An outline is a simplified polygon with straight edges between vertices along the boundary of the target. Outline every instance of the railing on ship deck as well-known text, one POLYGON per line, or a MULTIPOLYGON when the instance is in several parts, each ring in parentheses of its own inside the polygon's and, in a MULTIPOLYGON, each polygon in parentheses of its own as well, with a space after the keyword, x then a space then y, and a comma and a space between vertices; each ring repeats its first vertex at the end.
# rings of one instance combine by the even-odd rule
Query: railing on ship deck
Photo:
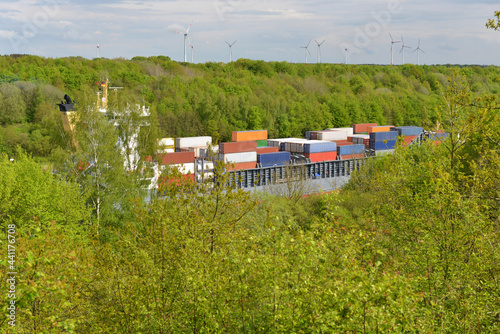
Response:
POLYGON ((256 187, 277 184, 297 180, 319 179, 332 178, 346 176, 350 176, 353 171, 358 169, 364 165, 369 158, 357 158, 359 159, 341 160, 316 162, 300 164, 295 164, 282 166, 264 167, 260 168, 236 171, 232 171, 229 180, 230 184, 235 184, 237 188, 243 188, 256 187))

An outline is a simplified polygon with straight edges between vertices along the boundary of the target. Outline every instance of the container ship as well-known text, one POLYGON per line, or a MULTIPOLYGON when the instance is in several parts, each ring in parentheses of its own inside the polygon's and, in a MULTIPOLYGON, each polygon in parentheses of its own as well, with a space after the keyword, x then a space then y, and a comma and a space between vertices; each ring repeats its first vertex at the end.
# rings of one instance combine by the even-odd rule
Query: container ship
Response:
POLYGON ((428 139, 438 142, 449 134, 443 133, 429 132, 418 126, 405 126, 379 125, 375 123, 363 123, 344 128, 331 128, 315 131, 307 131, 304 138, 287 138, 269 139, 267 130, 233 131, 231 142, 222 142, 214 145, 210 136, 174 138, 163 138, 158 140, 157 155, 149 158, 154 176, 150 178, 152 188, 156 188, 163 182, 179 182, 179 179, 173 180, 164 175, 165 170, 175 168, 181 174, 181 178, 195 182, 203 182, 212 178, 214 169, 220 162, 225 163, 226 172, 230 173, 229 182, 240 188, 252 188, 275 184, 294 178, 307 179, 335 178, 341 176, 349 176, 352 172, 365 164, 366 159, 393 153, 397 143, 401 139, 403 146, 417 145, 428 139))

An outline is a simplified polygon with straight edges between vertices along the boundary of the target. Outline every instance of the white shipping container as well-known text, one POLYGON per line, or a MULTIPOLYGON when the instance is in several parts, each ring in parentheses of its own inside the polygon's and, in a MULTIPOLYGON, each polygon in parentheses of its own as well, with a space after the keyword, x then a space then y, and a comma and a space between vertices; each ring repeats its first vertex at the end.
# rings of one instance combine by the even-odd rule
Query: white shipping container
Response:
MULTIPOLYGON (((172 169, 177 168, 181 174, 194 174, 195 170, 195 164, 193 163, 185 163, 183 164, 174 164, 168 165, 170 169, 172 169)), ((167 168, 167 165, 163 165, 165 166, 162 166, 162 170, 163 170, 167 168)))
POLYGON ((324 132, 320 132, 316 135, 318 140, 331 141, 346 141, 347 139, 347 132, 343 131, 328 131, 324 132))
POLYGON ((162 148, 164 149, 159 149, 158 148, 157 153, 161 154, 170 153, 174 153, 175 151, 175 149, 173 148, 162 148))
POLYGON ((285 151, 290 152, 300 152, 296 150, 299 149, 300 151, 300 143, 308 142, 307 141, 306 139, 292 138, 285 141, 285 151))
POLYGON ((175 146, 175 142, 174 138, 160 138, 162 139, 158 139, 157 145, 159 146, 157 147, 173 147, 175 146))
POLYGON ((268 139, 268 146, 281 148, 280 147, 281 143, 286 142, 301 140, 304 140, 300 138, 280 138, 278 139, 268 139))
POLYGON ((258 152, 255 151, 251 152, 243 152, 237 153, 223 154, 219 153, 219 157, 218 159, 219 161, 223 161, 226 163, 235 163, 252 162, 256 162, 257 160, 257 153, 258 152))
POLYGON ((370 137, 369 135, 359 135, 355 134, 355 135, 348 136, 348 138, 352 138, 353 145, 354 144, 364 144, 364 140, 367 139, 371 138, 370 137))
POLYGON ((212 143, 212 137, 208 136, 202 136, 198 137, 186 137, 176 138, 175 141, 175 148, 184 149, 186 149, 192 147, 201 147, 205 148, 210 144, 212 143))
POLYGON ((208 148, 201 148, 200 150, 200 154, 199 158, 202 159, 204 159, 213 160, 214 156, 216 158, 218 154, 219 149, 218 145, 214 145, 216 146, 212 146, 212 150, 211 150, 208 148))
POLYGON ((329 128, 324 130, 331 131, 342 131, 346 132, 347 135, 353 135, 354 133, 354 129, 351 127, 346 128, 348 127, 344 128, 329 128))
MULTIPOLYGON (((214 169, 214 163, 212 162, 204 162, 203 167, 204 172, 211 171, 214 169)), ((202 172, 202 168, 201 164, 199 165, 197 165, 198 172, 202 172)))

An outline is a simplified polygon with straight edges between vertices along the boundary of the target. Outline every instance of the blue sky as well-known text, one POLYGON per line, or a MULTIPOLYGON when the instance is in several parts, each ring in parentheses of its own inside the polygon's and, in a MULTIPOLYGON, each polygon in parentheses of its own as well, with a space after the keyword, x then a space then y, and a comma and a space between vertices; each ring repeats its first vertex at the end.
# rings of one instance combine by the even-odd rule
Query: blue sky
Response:
MULTIPOLYGON (((175 31, 184 32, 191 23, 189 35, 194 48, 194 62, 228 62, 229 50, 225 41, 236 42, 233 47, 233 59, 244 58, 272 61, 305 62, 305 45, 310 39, 308 62, 317 63, 317 46, 314 40, 325 41, 321 47, 321 61, 329 63, 345 62, 345 49, 348 49, 348 62, 362 64, 390 64, 391 33, 395 41, 404 38, 405 44, 414 49, 405 49, 405 63, 417 63, 417 52, 413 52, 421 39, 420 64, 469 64, 500 65, 500 32, 485 29, 485 23, 500 6, 497 0, 466 1, 462 0, 319 0, 307 1, 285 0, 275 1, 253 0, 172 0, 164 1, 90 0, 86 1, 66 0, 3 0, 0 6, 0 54, 25 53, 49 57, 80 56, 91 59, 97 56, 97 44, 100 44, 100 55, 107 58, 164 55, 178 61, 183 61, 183 36, 175 31)), ((401 42, 394 45, 394 64, 402 63, 401 42)), ((188 46, 188 60, 191 61, 191 52, 188 46)))

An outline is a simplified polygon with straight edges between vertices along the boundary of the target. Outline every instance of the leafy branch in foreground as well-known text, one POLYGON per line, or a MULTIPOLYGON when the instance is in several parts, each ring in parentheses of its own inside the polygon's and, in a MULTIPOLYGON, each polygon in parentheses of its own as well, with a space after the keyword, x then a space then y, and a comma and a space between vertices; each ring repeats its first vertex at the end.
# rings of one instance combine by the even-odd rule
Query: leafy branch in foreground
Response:
POLYGON ((489 29, 499 30, 500 28, 500 11, 495 11, 494 17, 495 15, 496 19, 496 22, 495 19, 488 19, 487 24, 486 22, 486 27, 489 29))

